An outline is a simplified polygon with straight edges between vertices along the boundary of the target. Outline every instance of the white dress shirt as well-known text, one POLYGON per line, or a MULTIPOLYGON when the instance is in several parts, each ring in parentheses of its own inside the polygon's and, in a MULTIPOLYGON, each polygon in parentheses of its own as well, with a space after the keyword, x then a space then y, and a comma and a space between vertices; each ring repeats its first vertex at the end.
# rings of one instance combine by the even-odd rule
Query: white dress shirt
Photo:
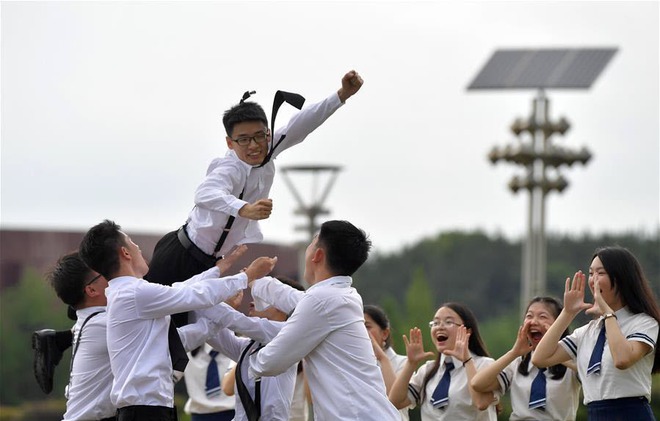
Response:
POLYGON ((66 406, 66 411, 63 417, 63 421, 86 420, 97 420, 110 417, 115 415, 116 409, 109 398, 113 379, 111 370, 106 337, 106 306, 96 306, 77 310, 77 321, 73 328, 73 350, 76 345, 82 324, 92 314, 100 311, 100 313, 94 316, 85 324, 73 362, 69 384, 66 390, 67 401, 66 406))
POLYGON ((234 245, 259 242, 263 240, 258 221, 238 217, 238 211, 247 203, 253 203, 259 199, 268 198, 273 182, 275 171, 274 159, 284 150, 301 142, 318 127, 342 105, 336 92, 321 102, 305 107, 293 116, 285 127, 276 130, 272 140, 277 142, 282 134, 286 134, 285 138, 275 150, 271 160, 261 168, 253 167, 239 159, 233 150, 228 150, 224 157, 213 159, 207 171, 206 177, 196 190, 195 197, 195 206, 189 214, 186 229, 190 240, 208 255, 213 254, 218 239, 230 216, 236 217, 222 248, 218 251, 218 255, 227 254, 234 245), (245 192, 242 200, 238 198, 245 187, 245 192))
POLYGON ((657 321, 645 313, 634 314, 626 307, 615 312, 620 329, 623 335, 628 340, 641 342, 651 346, 651 351, 631 367, 624 370, 617 369, 614 364, 608 342, 606 340, 602 356, 600 374, 595 373, 587 374, 587 368, 603 322, 601 318, 592 321, 586 325, 577 329, 570 335, 562 339, 559 343, 576 362, 580 379, 581 379, 585 405, 594 401, 631 397, 644 396, 650 401, 652 379, 651 374, 656 348, 656 341, 659 329, 657 321))
MULTIPOLYGON (((439 370, 427 382, 423 401, 419 402, 418 396, 421 400, 422 383, 436 361, 428 361, 418 369, 409 382, 408 398, 412 402, 416 402, 421 409, 421 416, 423 420, 448 421, 497 421, 495 404, 499 401, 500 393, 495 391, 496 401, 485 410, 481 411, 472 404, 472 399, 469 391, 467 373, 461 362, 454 361, 455 367, 451 373, 451 380, 448 393, 450 403, 443 409, 434 407, 430 402, 432 396, 445 371, 444 361, 446 360, 444 353, 441 357, 439 370)), ((493 358, 477 356, 471 353, 477 371, 482 367, 493 362, 493 358)))
POLYGON ((226 300, 247 286, 247 277, 244 273, 221 279, 206 279, 212 276, 219 276, 218 267, 214 267, 184 282, 174 283, 171 287, 152 283, 130 276, 119 277, 110 280, 106 293, 108 299, 107 310, 107 341, 114 381, 111 394, 112 403, 118 408, 134 405, 141 405, 173 407, 173 371, 169 352, 168 335, 170 320, 169 314, 179 313, 212 306, 226 300))
POLYGON ((253 376, 272 376, 281 373, 303 358, 305 370, 313 399, 314 419, 318 421, 343 420, 377 421, 398 420, 400 415, 387 397, 381 372, 377 364, 371 341, 365 326, 362 299, 355 289, 351 287, 352 279, 346 276, 336 276, 315 284, 302 293, 271 278, 263 278, 253 283, 252 294, 282 310, 287 309, 287 303, 296 302, 296 297, 300 298, 293 313, 277 336, 258 353, 252 356, 250 368, 253 376), (275 295, 265 296, 267 290, 276 291, 275 295))
MULTIPOLYGON (((207 317, 217 323, 218 330, 216 335, 209 337, 208 342, 214 349, 237 361, 245 349, 249 346, 248 355, 261 344, 268 343, 281 329, 284 323, 272 321, 262 318, 248 317, 223 303, 212 308, 197 312, 198 317, 207 317), (250 345, 251 339, 236 336, 234 332, 240 333, 255 340, 254 344, 250 345)), ((260 387, 261 405, 261 419, 271 421, 289 421, 290 411, 296 380, 297 364, 295 364, 277 376, 262 378, 260 387)), ((246 355, 240 368, 243 381, 251 398, 255 399, 255 379, 248 376, 248 369, 250 361, 246 355)), ((239 388, 235 387, 235 421, 246 421, 247 417, 238 392, 239 388)))
MULTIPOLYGON (((211 397, 207 396, 206 391, 206 381, 207 373, 211 359, 210 352, 214 349, 209 345, 205 343, 195 356, 188 354, 189 361, 186 367, 184 379, 188 396, 189 397, 184 407, 184 411, 188 414, 204 414, 220 412, 235 409, 235 400, 234 396, 227 396, 221 389, 219 394, 211 397)), ((235 366, 235 362, 230 358, 220 353, 215 356, 215 361, 220 379, 235 366)))
POLYGON ((517 370, 523 357, 518 357, 505 368, 497 377, 501 393, 505 393, 510 389, 511 397, 512 413, 509 420, 521 420, 571 421, 576 419, 576 412, 579 405, 580 383, 577 378, 577 374, 568 367, 562 379, 552 380, 552 375, 547 369, 544 374, 546 378, 546 401, 545 410, 535 409, 529 409, 529 402, 532 384, 538 373, 538 368, 530 363, 528 376, 524 376, 517 370))

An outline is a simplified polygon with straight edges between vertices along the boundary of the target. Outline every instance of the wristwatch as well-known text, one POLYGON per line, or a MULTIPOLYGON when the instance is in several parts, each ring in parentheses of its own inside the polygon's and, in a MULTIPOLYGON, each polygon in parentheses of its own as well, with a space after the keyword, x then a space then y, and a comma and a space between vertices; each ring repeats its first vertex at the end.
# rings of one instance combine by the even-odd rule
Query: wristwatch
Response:
POLYGON ((617 317, 615 313, 607 313, 602 316, 603 320, 605 320, 611 317, 614 317, 616 319, 617 317))

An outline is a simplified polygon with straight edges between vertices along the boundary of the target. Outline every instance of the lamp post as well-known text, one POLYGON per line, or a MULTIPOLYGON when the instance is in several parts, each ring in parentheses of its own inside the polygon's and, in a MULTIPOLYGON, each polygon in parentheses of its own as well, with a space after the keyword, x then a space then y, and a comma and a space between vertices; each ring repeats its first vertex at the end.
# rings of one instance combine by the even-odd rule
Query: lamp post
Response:
MULTIPOLYGON (((298 206, 294 211, 295 214, 305 216, 307 220, 306 224, 294 227, 296 231, 306 231, 310 242, 312 241, 319 228, 317 221, 317 216, 329 214, 329 210, 323 206, 325 202, 341 168, 340 166, 332 165, 300 165, 298 166, 292 166, 282 167, 280 171, 286 184, 297 202, 298 206), (295 173, 301 175, 307 175, 311 176, 311 192, 304 199, 301 195, 291 179, 290 175, 295 173), (322 176, 327 175, 327 182, 323 190, 319 190, 322 176)), ((304 262, 305 242, 298 242, 299 256, 299 272, 302 276, 304 272, 304 262)))
POLYGON ((545 89, 589 89, 616 52, 617 48, 596 48, 570 49, 519 49, 497 50, 468 87, 468 90, 536 89, 537 94, 533 101, 531 114, 527 119, 518 118, 512 123, 511 130, 518 138, 518 142, 501 148, 494 147, 488 155, 491 162, 496 163, 501 160, 524 167, 524 175, 512 177, 508 185, 514 193, 523 190, 529 191, 529 201, 527 223, 527 235, 522 254, 520 306, 523 313, 527 302, 534 296, 546 293, 546 281, 545 198, 551 191, 564 192, 569 182, 562 176, 559 170, 562 165, 570 166, 577 161, 585 165, 592 157, 586 146, 578 150, 552 145, 554 134, 564 135, 571 126, 565 117, 553 122, 549 116, 549 101, 545 93, 545 89))
POLYGON ((487 156, 491 162, 506 161, 524 168, 524 175, 513 177, 508 185, 514 194, 522 190, 529 191, 529 199, 527 223, 527 235, 523 250, 521 274, 522 283, 520 301, 522 308, 532 297, 546 293, 546 263, 545 220, 546 216, 545 203, 546 196, 553 191, 561 193, 567 188, 568 182, 560 172, 560 167, 565 165, 570 167, 576 162, 586 165, 592 155, 586 147, 577 150, 553 145, 553 135, 558 134, 563 136, 571 126, 564 117, 554 122, 549 119, 549 100, 542 89, 533 101, 531 115, 526 119, 516 119, 510 129, 520 140, 515 144, 509 144, 502 148, 494 147, 487 156))

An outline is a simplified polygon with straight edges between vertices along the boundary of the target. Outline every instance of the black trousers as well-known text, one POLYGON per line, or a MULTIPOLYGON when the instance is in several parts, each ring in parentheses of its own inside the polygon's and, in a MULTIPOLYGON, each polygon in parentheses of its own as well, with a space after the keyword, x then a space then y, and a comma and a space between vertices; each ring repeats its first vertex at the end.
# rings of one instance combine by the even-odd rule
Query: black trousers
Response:
MULTIPOLYGON (((177 231, 175 230, 162 237, 155 246, 153 256, 149 265, 149 270, 144 278, 150 282, 166 285, 171 285, 176 282, 184 281, 212 267, 202 263, 195 259, 182 245, 177 236, 177 231)), ((187 324, 187 313, 180 313, 172 316, 175 324, 179 327, 187 324)))
POLYGON ((177 413, 176 408, 157 406, 136 405, 134 406, 128 406, 123 408, 119 408, 117 414, 117 421, 177 421, 177 413))

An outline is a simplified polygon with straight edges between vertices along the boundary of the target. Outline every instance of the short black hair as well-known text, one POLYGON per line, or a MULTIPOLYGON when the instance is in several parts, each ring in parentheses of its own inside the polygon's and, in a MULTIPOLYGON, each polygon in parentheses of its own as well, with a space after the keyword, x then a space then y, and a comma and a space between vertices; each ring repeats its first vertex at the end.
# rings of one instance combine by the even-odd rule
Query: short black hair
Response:
POLYGON ((47 275, 47 279, 59 298, 66 304, 74 308, 78 308, 83 303, 85 296, 84 290, 86 283, 91 279, 92 271, 83 261, 78 252, 72 252, 63 256, 59 259, 54 267, 47 275))
POLYGON ((112 221, 106 219, 93 227, 86 233, 82 240, 79 248, 79 252, 82 259, 88 266, 110 281, 113 277, 113 275, 119 271, 119 259, 118 252, 119 248, 126 245, 124 236, 121 231, 121 227, 112 221))
POLYGON ((253 121, 258 121, 264 124, 267 129, 268 125, 268 121, 265 113, 262 107, 258 104, 254 102, 242 102, 225 111, 223 117, 223 122, 226 132, 230 138, 233 134, 234 126, 239 123, 253 121))
POLYGON ((328 269, 336 276, 352 276, 367 259, 371 248, 371 242, 364 231, 356 227, 348 221, 333 220, 322 223, 317 239, 317 247, 322 248, 325 252, 328 269))

